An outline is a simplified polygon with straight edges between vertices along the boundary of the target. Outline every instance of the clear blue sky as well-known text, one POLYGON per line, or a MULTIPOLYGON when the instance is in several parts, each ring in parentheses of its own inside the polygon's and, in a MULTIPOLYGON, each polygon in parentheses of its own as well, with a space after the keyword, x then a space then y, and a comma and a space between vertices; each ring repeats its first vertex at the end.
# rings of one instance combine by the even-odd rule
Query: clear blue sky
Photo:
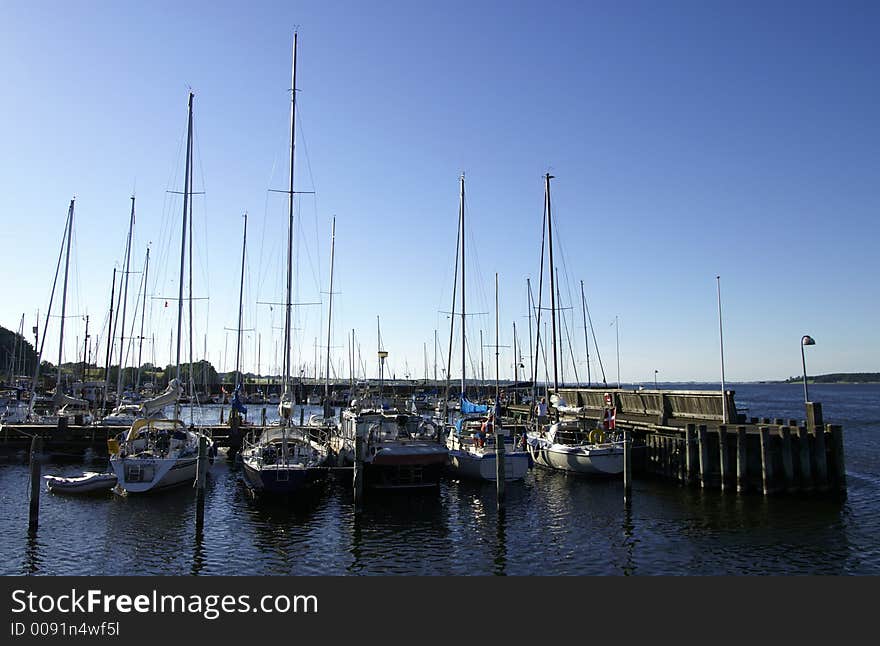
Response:
MULTIPOLYGON (((286 188, 291 36, 299 25, 296 189, 317 192, 298 201, 298 301, 316 301, 328 290, 330 219, 337 216, 333 330, 334 367, 347 360, 346 335, 356 328, 364 360, 374 375, 377 315, 393 373, 423 375, 425 343, 432 374, 435 328, 445 357, 452 283, 460 172, 467 174, 468 302, 473 313, 467 335, 478 364, 479 329, 486 345, 494 342, 494 272, 500 273, 502 345, 510 346, 513 322, 527 344, 526 276, 538 281, 544 172, 552 171, 555 250, 579 375, 585 372, 579 282, 583 281, 609 383, 617 380, 615 316, 619 317, 621 378, 628 382, 707 380, 719 380, 716 274, 721 276, 727 380, 775 379, 800 374, 799 337, 811 333, 818 345, 807 349, 809 373, 880 370, 878 259, 880 173, 879 6, 872 2, 626 2, 522 3, 324 2, 184 3, 4 2, 0 10, 4 80, 0 114, 0 206, 4 235, 0 325, 17 330, 22 313, 29 336, 38 309, 45 314, 69 199, 77 196, 74 254, 68 315, 90 315, 90 334, 106 319, 112 269, 122 261, 131 192, 138 196, 133 270, 140 270, 148 241, 152 243, 149 296, 176 295, 181 203, 170 191, 182 188, 187 88, 195 90, 196 182, 195 296, 196 354, 231 370, 238 296, 242 212, 249 211, 248 266, 244 368, 255 369, 258 335, 263 372, 273 365, 281 313, 257 302, 282 300, 286 198, 267 190, 286 188)), ((300 308, 294 363, 314 363, 314 340, 326 344, 326 294, 325 305, 300 308)), ((168 362, 173 305, 153 300, 146 331, 157 339, 144 358, 168 362)), ((80 317, 66 325, 65 360, 73 360, 84 331, 80 317)), ((51 320, 45 358, 56 361, 58 320, 51 320)), ((510 349, 502 350, 502 377, 511 375, 510 349)), ((132 275, 129 321, 140 276, 132 275)), ((485 350, 486 374, 494 375, 492 350, 485 350)))

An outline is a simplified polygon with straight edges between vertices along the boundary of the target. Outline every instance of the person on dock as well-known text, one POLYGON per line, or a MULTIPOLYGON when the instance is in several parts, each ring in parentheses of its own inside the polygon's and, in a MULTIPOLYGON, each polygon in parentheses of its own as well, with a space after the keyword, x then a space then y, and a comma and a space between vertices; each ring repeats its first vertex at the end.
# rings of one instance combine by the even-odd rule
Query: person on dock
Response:
POLYGON ((482 422, 480 431, 477 435, 477 446, 482 449, 485 445, 485 442, 489 434, 493 433, 493 414, 490 412, 487 418, 482 422))

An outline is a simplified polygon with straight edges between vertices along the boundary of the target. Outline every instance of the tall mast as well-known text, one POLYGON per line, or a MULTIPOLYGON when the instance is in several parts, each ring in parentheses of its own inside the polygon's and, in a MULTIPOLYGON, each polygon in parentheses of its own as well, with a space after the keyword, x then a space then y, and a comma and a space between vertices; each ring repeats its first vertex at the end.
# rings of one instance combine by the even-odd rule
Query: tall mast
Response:
MULTIPOLYGON (((461 242, 462 216, 463 211, 460 205, 459 214, 459 224, 457 237, 455 263, 453 291, 452 296, 452 304, 450 312, 450 326, 449 339, 445 372, 444 420, 448 421, 448 410, 449 394, 451 379, 451 366, 454 331, 456 292, 458 284, 458 273, 459 267, 458 258, 461 242)), ((460 199, 463 203, 463 173, 461 176, 461 195, 460 199)), ((463 326, 462 334, 465 332, 463 326)), ((460 393, 463 397, 464 392, 460 393)))
POLYGON ((143 283, 143 296, 141 318, 140 332, 139 336, 138 363, 136 378, 135 393, 139 391, 140 380, 142 361, 142 348, 144 337, 144 325, 146 301, 147 284, 150 252, 150 248, 148 245, 146 253, 143 283))
MULTIPOLYGON (((190 91, 188 101, 188 123, 184 189, 183 212, 179 280, 178 311, 176 357, 176 380, 180 381, 181 339, 183 315, 183 291, 188 219, 190 215, 189 210, 189 195, 191 191, 191 168, 192 146, 193 102, 194 94, 190 91)), ((178 419, 180 414, 180 407, 179 400, 175 399, 174 419, 178 419)))
POLYGON ((514 388, 515 390, 518 382, 518 369, 519 363, 517 355, 517 346, 516 329, 515 320, 513 323, 513 350, 514 372, 514 388))
POLYGON ((533 310, 532 295, 530 283, 530 278, 527 278, 528 316, 529 327, 530 373, 532 382, 531 387, 531 399, 532 405, 529 410, 532 410, 535 404, 536 388, 537 366, 537 345, 536 343, 535 354, 531 355, 532 323, 532 316, 533 310))
POLYGON ((329 406, 330 399, 329 390, 331 329, 332 315, 333 276, 334 270, 335 236, 335 215, 332 221, 331 238, 330 273, 328 316, 326 369, 324 395, 324 412, 326 417, 330 411, 329 406))
POLYGON ((244 274, 245 268, 246 246, 247 224, 247 213, 243 215, 244 221, 244 225, 243 240, 241 262, 240 285, 240 291, 238 317, 236 350, 235 377, 234 390, 237 390, 241 384, 240 359, 241 333, 242 329, 243 307, 244 274))
POLYGON ((127 303, 127 296, 130 262, 130 258, 132 235, 135 218, 135 196, 131 195, 131 205, 130 220, 125 253, 123 288, 121 293, 122 309, 121 315, 122 319, 120 327, 119 364, 117 383, 117 407, 121 404, 122 394, 123 371, 124 355, 124 337, 127 303))
POLYGON ((465 288, 465 232, 464 209, 464 199, 465 195, 464 184, 464 173, 460 177, 460 201, 459 218, 460 230, 459 234, 460 238, 461 274, 461 311, 462 333, 461 380, 461 397, 465 397, 466 381, 465 357, 466 351, 466 337, 465 333, 466 327, 465 322, 466 311, 465 288))
POLYGON ((545 202, 547 218, 547 224, 549 255, 550 291, 551 301, 551 327, 552 333, 551 342, 553 359, 554 383, 554 392, 558 394, 557 340, 556 329, 556 306, 555 291, 553 250, 552 239, 552 217, 550 191, 550 180, 554 178, 548 172, 545 176, 545 202))
POLYGON ((292 59, 291 101, 290 116, 290 157, 288 199, 288 236, 287 259, 287 276, 285 310, 284 351, 284 369, 283 376, 284 392, 289 394, 290 388, 291 361, 290 350, 291 345, 292 285, 293 278, 292 273, 292 264, 294 217, 294 164, 295 142, 295 107, 296 85, 296 62, 297 34, 295 31, 294 36, 292 59))
POLYGON ((56 387, 56 396, 62 392, 61 387, 61 370, 63 347, 63 341, 66 310, 67 290, 69 269, 70 249, 71 245, 74 213, 74 199, 71 199, 69 207, 65 265, 62 298, 62 307, 60 323, 59 346, 59 352, 56 387))

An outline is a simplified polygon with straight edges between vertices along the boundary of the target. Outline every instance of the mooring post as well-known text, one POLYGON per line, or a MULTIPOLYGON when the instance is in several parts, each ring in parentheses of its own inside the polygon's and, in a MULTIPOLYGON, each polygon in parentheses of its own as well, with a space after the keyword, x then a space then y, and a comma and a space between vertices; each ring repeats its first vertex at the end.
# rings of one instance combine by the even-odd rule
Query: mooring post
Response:
POLYGON ((827 473, 827 452, 825 438, 825 429, 824 425, 817 425, 815 428, 815 450, 816 480, 817 488, 821 491, 827 490, 828 486, 827 473))
POLYGON ((747 489, 748 484, 747 479, 747 434, 745 426, 737 426, 736 432, 737 436, 737 493, 744 493, 747 489))
POLYGON ((782 447, 782 459, 783 469, 786 491, 790 492, 794 492, 797 488, 794 481, 794 475, 792 451, 791 430, 789 426, 782 426, 779 430, 782 447))
POLYGON ((833 453, 833 462, 835 469, 835 477, 838 490, 845 491, 847 486, 846 483, 845 462, 844 455, 843 432, 842 426, 829 424, 828 429, 831 436, 831 442, 833 453))
POLYGON ((501 428, 499 422, 495 429, 496 455, 496 499, 497 509, 501 511, 504 507, 505 497, 505 448, 504 444, 505 430, 501 428))
POLYGON ((630 430, 624 430, 624 500, 625 504, 631 503, 632 487, 632 436, 630 430))
POLYGON ((728 461, 728 453, 727 438, 728 436, 727 425, 719 425, 719 450, 720 472, 720 485, 722 492, 726 489, 729 476, 728 461))
POLYGON ((222 407, 220 408, 219 419, 219 424, 221 424, 221 426, 224 422, 224 408, 222 407))
POLYGON ((759 430, 760 432, 760 439, 762 470, 762 483, 764 496, 770 494, 772 490, 773 472, 773 467, 769 444, 770 439, 769 434, 769 428, 766 426, 761 426, 759 430))
POLYGON ((692 484, 695 480, 696 463, 694 442, 695 444, 696 424, 687 424, 685 430, 685 446, 686 468, 686 480, 687 484, 692 484))
POLYGON ((198 532, 202 530, 204 523, 204 493, 206 481, 206 476, 208 468, 208 439, 203 435, 199 437, 199 448, 197 464, 197 471, 195 484, 196 490, 196 531, 198 532))
POLYGON ((304 424, 304 407, 301 407, 300 410, 300 426, 303 426, 304 424))
POLYGON ((699 463, 700 473, 700 483, 701 487, 705 488, 707 484, 709 467, 708 460, 709 456, 708 449, 708 444, 707 425, 699 425, 698 430, 699 463))
POLYGON ((38 529, 41 483, 41 457, 43 444, 42 439, 37 433, 32 438, 30 457, 30 497, 29 520, 29 532, 34 532, 38 529))
POLYGON ((261 427, 265 427, 266 425, 266 407, 261 408, 261 427))
POLYGON ((357 512, 361 511, 363 504, 364 477, 363 470, 364 439, 360 431, 356 431, 354 452, 353 483, 353 488, 355 511, 357 512))
POLYGON ((800 471, 800 488, 804 491, 811 491, 813 488, 813 484, 811 460, 810 439, 808 430, 804 427, 797 427, 796 432, 798 440, 798 448, 800 471))

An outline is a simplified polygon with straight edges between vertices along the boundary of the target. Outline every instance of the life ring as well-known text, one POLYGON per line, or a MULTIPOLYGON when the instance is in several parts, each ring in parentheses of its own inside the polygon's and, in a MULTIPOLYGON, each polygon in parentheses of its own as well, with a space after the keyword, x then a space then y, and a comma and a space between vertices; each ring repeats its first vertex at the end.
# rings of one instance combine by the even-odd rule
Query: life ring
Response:
POLYGON ((590 431, 588 438, 591 444, 602 444, 605 440, 605 434, 603 430, 599 429, 594 429, 590 431))

